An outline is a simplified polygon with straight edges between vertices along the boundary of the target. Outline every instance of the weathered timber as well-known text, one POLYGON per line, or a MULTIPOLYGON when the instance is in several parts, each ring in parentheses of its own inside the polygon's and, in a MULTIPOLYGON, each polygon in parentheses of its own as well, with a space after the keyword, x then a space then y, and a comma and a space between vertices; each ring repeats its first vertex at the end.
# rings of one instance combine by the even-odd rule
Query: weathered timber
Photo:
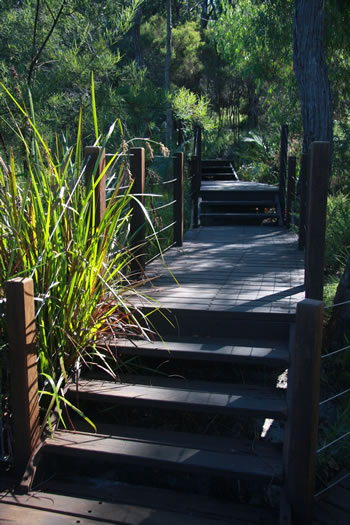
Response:
POLYGON ((133 258, 131 262, 131 270, 134 277, 142 276, 144 274, 145 266, 145 218, 143 209, 145 188, 145 153, 144 148, 130 148, 130 168, 133 179, 132 192, 135 198, 132 201, 132 215, 130 227, 130 231, 132 240, 132 250, 133 258))
POLYGON ((213 338, 209 339, 196 337, 196 339, 183 337, 173 340, 167 338, 166 342, 160 341, 132 340, 122 339, 108 340, 108 347, 115 352, 120 352, 126 355, 138 355, 154 357, 170 357, 173 359, 192 359, 198 361, 208 361, 228 363, 254 364, 268 366, 288 366, 289 358, 289 353, 288 348, 284 341, 280 340, 237 339, 213 338))
POLYGON ((306 217, 307 209, 306 211, 307 198, 308 162, 307 158, 307 154, 304 153, 301 158, 300 175, 300 204, 299 227, 299 249, 302 250, 305 248, 306 228, 306 217))
POLYGON ((7 314, 9 350, 9 358, 11 374, 11 395, 12 417, 13 447, 15 468, 18 473, 22 473, 39 442, 39 418, 38 385, 36 342, 34 296, 34 288, 32 279, 26 278, 16 278, 6 282, 7 314))
POLYGON ((294 224, 293 210, 294 211, 295 190, 296 178, 296 157, 288 157, 288 175, 287 190, 286 213, 286 226, 289 230, 292 220, 294 224))
POLYGON ((156 430, 151 438, 143 436, 141 427, 138 431, 138 438, 128 439, 123 436, 113 436, 65 431, 55 431, 55 439, 47 438, 43 446, 41 454, 58 454, 62 457, 87 458, 91 461, 106 461, 110 463, 134 463, 140 466, 151 466, 157 468, 168 468, 190 472, 206 472, 223 475, 228 474, 241 479, 249 479, 253 478, 275 480, 281 479, 282 473, 282 466, 280 461, 271 457, 261 457, 234 449, 230 452, 211 451, 199 448, 194 443, 192 447, 184 446, 181 441, 181 434, 177 433, 176 441, 170 442, 167 435, 163 443, 161 431, 156 430))
POLYGON ((270 525, 278 525, 273 510, 240 504, 226 503, 198 496, 185 494, 180 492, 175 493, 163 489, 129 485, 120 483, 108 485, 107 480, 102 486, 94 485, 88 499, 78 483, 66 483, 55 482, 50 484, 51 492, 32 492, 30 497, 4 493, 0 494, 0 517, 4 520, 13 520, 18 516, 18 524, 25 513, 27 517, 26 525, 36 525, 40 523, 50 523, 63 525, 67 523, 71 525, 72 521, 65 522, 66 516, 71 520, 80 518, 81 523, 96 524, 95 518, 100 523, 131 525, 141 525, 151 521, 152 525, 162 525, 166 523, 170 525, 256 525, 261 522, 270 525), (55 511, 60 522, 55 521, 55 511), (107 495, 109 500, 104 501, 107 495))
MULTIPOLYGON (((281 419, 286 418, 286 408, 283 390, 264 387, 257 387, 245 385, 231 385, 202 381, 188 381, 172 378, 164 378, 141 376, 122 376, 122 383, 114 383, 110 381, 90 380, 79 380, 79 400, 87 399, 103 403, 107 402, 115 404, 132 405, 163 408, 170 410, 177 410, 196 411, 208 413, 236 414, 281 419)), ((68 391, 73 398, 77 388, 74 384, 68 391)))
POLYGON ((305 279, 305 291, 306 297, 311 299, 322 300, 323 296, 324 262, 326 221, 327 198, 329 182, 330 158, 330 142, 313 142, 311 146, 311 162, 309 182, 308 201, 308 210, 307 227, 305 279))
POLYGON ((282 217, 285 218, 285 198, 286 190, 287 168, 288 142, 288 126, 282 124, 280 134, 280 155, 279 178, 279 190, 280 202, 282 217))
POLYGON ((176 246, 183 246, 184 220, 184 189, 183 182, 184 160, 184 155, 182 152, 178 153, 175 153, 173 164, 174 169, 174 173, 176 180, 174 187, 174 198, 175 202, 174 211, 174 241, 176 244, 176 246))
POLYGON ((200 156, 193 156, 191 160, 191 186, 192 208, 192 228, 199 228, 199 198, 201 181, 200 172, 200 156))
POLYGON ((104 174, 105 166, 105 152, 101 147, 93 146, 89 146, 85 148, 85 160, 87 164, 85 174, 85 181, 88 191, 93 188, 95 192, 95 225, 98 226, 101 222, 104 216, 106 208, 106 175, 104 174))
POLYGON ((318 434, 318 416, 319 400, 323 313, 323 303, 312 299, 306 299, 297 305, 295 345, 289 370, 288 389, 288 417, 286 433, 284 454, 287 498, 291 506, 293 522, 299 525, 310 525, 313 512, 317 438, 318 434))
MULTIPOLYGON (((157 508, 156 500, 146 502, 141 505, 134 502, 124 503, 102 501, 93 497, 88 499, 42 492, 33 492, 28 496, 21 496, 9 494, 1 494, 0 507, 0 518, 5 523, 22 523, 28 525, 46 524, 55 525, 72 525, 72 523, 82 523, 90 525, 106 524, 119 525, 141 525, 148 522, 154 525, 180 525, 218 525, 229 522, 210 517, 206 518, 204 515, 193 516, 184 511, 171 509, 171 511, 157 508)), ((245 521, 235 520, 229 525, 250 525, 245 521)), ((70 487, 74 491, 75 487, 70 487)))

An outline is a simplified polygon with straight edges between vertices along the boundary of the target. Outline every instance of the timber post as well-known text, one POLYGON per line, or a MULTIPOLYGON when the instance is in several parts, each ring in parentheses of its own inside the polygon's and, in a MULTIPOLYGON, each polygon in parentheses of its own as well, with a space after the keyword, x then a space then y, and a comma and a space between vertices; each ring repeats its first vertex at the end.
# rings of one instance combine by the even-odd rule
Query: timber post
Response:
POLYGON ((200 173, 200 160, 199 156, 193 156, 191 160, 191 183, 192 205, 192 227, 195 228, 199 227, 199 204, 200 184, 201 180, 200 173))
POLYGON ((176 246, 183 246, 184 216, 184 192, 183 181, 184 159, 184 154, 181 152, 176 152, 173 161, 173 165, 174 175, 176 179, 174 186, 174 198, 175 202, 174 211, 174 241, 176 244, 176 246))
POLYGON ((302 250, 305 248, 306 228, 306 208, 307 196, 308 174, 308 157, 306 153, 304 153, 301 158, 300 175, 300 201, 299 224, 299 249, 302 250))
POLYGON ((136 198, 132 200, 131 204, 132 208, 132 214, 130 226, 130 230, 132 242, 132 255, 131 268, 132 274, 136 277, 142 277, 145 270, 145 217, 143 209, 144 204, 145 182, 145 152, 144 148, 130 148, 130 169, 133 180, 132 193, 136 198))
POLYGON ((288 385, 288 418, 284 443, 284 461, 286 485, 286 497, 291 509, 292 523, 299 525, 312 525, 316 464, 316 455, 318 427, 321 353, 323 325, 323 302, 311 299, 306 299, 297 305, 295 344, 289 370, 288 385))
POLYGON ((6 282, 7 325, 8 327, 9 359, 11 378, 10 386, 11 390, 12 420, 14 460, 15 469, 18 474, 22 474, 39 442, 40 427, 39 420, 38 381, 34 297, 34 289, 33 280, 29 278, 15 278, 6 282))
POLYGON ((287 167, 288 141, 288 125, 282 125, 280 135, 280 155, 279 178, 279 191, 281 211, 282 216, 284 221, 285 215, 285 206, 286 208, 285 199, 286 189, 287 167))
POLYGON ((296 177, 296 157, 292 156, 288 158, 288 175, 287 188, 286 211, 286 227, 289 229, 292 222, 294 222, 293 212, 294 210, 295 191, 296 177))
POLYGON ((327 203, 330 163, 330 142, 313 142, 311 145, 311 156, 310 163, 309 182, 307 194, 308 201, 307 210, 306 247, 305 260, 305 297, 313 299, 322 300, 323 296, 324 259, 325 243, 327 203))
POLYGON ((89 191, 94 183, 95 186, 97 180, 98 182, 95 188, 95 225, 98 226, 101 222, 104 216, 106 208, 106 178, 105 173, 101 178, 101 176, 105 169, 105 151, 101 147, 93 146, 87 146, 85 149, 85 159, 86 163, 85 180, 86 186, 89 191))

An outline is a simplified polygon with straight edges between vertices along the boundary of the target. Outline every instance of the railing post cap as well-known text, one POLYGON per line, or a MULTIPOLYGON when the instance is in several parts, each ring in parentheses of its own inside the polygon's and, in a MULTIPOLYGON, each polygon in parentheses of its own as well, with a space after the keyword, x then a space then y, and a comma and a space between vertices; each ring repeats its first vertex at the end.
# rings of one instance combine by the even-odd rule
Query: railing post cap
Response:
POLYGON ((27 277, 15 277, 8 279, 5 284, 7 285, 6 286, 13 284, 20 284, 18 283, 26 284, 34 281, 32 280, 34 279, 27 277))

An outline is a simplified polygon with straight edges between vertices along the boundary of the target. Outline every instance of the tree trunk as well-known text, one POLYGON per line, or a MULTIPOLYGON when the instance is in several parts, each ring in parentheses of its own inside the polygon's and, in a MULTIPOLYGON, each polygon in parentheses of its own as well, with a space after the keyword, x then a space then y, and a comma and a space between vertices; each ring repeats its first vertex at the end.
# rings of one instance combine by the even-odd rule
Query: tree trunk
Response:
POLYGON ((300 92, 301 107, 304 131, 303 152, 307 151, 312 141, 329 141, 332 147, 333 139, 333 129, 331 92, 328 78, 323 41, 324 27, 324 0, 295 0, 293 39, 293 59, 294 69, 300 92))
MULTIPOLYGON (((170 91, 170 73, 171 57, 172 35, 172 21, 171 0, 167 0, 167 24, 166 47, 166 60, 165 64, 164 87, 166 92, 169 93, 170 91)), ((167 103, 166 116, 166 135, 165 140, 166 146, 169 146, 171 141, 171 131, 172 125, 171 110, 170 103, 167 103)))
POLYGON ((206 29, 208 22, 208 0, 202 0, 202 7, 201 12, 200 27, 201 31, 205 29, 206 29))

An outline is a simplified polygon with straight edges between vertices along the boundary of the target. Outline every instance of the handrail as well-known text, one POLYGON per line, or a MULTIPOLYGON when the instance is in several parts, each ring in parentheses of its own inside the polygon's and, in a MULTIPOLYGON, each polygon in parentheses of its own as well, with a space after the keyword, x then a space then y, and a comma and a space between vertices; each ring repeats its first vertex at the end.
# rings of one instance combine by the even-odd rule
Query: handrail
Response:
MULTIPOLYGON (((173 234, 169 236, 170 244, 174 243, 178 246, 182 246, 183 241, 184 209, 184 188, 183 184, 184 156, 183 152, 176 152, 173 157, 173 176, 166 180, 153 182, 150 184, 165 187, 173 185, 172 197, 169 202, 162 203, 158 206, 153 206, 153 200, 162 197, 156 194, 163 192, 146 192, 146 165, 144 148, 130 148, 129 163, 123 155, 124 171, 133 182, 131 192, 134 197, 130 203, 131 213, 128 219, 130 223, 130 234, 132 253, 133 257, 130 265, 132 275, 136 278, 142 277, 145 271, 147 252, 147 241, 155 238, 159 234, 172 228, 173 234), (146 235, 147 221, 145 211, 154 218, 160 211, 171 206, 173 207, 172 221, 157 232, 152 231, 151 235, 146 235)), ((105 153, 98 147, 86 147, 85 156, 87 160, 87 171, 86 184, 91 184, 91 177, 95 173, 95 181, 102 173, 105 166, 105 153)), ((102 211, 106 209, 106 187, 109 192, 118 188, 109 186, 106 173, 101 179, 95 190, 96 211, 99 215, 97 225, 103 216, 102 211)), ((123 189, 127 188, 124 182, 123 189)))

